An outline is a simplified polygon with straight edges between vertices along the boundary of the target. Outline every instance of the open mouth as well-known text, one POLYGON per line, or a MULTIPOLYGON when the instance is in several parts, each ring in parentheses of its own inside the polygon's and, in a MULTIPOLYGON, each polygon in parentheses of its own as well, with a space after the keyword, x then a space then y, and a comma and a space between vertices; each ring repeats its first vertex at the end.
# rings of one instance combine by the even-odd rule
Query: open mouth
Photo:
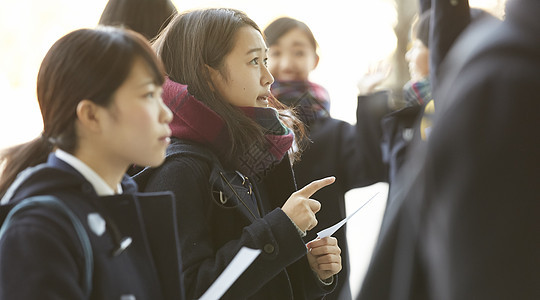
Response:
POLYGON ((259 107, 267 107, 268 105, 268 96, 260 96, 258 97, 257 98, 257 103, 259 107))

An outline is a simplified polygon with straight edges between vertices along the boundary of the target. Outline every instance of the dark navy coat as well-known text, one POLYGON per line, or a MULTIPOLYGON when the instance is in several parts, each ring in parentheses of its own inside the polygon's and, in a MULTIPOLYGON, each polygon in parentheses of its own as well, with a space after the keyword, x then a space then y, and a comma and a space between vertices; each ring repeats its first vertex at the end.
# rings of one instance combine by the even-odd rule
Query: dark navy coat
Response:
MULTIPOLYGON (((30 196, 41 195, 53 195, 64 203, 79 217, 89 236, 94 260, 91 299, 184 299, 180 276, 181 268, 176 228, 175 206, 171 193, 139 194, 133 180, 125 177, 122 183, 124 194, 99 198, 89 182, 73 168, 51 153, 47 163, 34 173, 19 187, 10 201, 15 203, 30 196), (98 214, 106 223, 106 230, 100 235, 88 226, 89 214, 98 214), (120 239, 130 236, 132 243, 121 253, 113 254, 119 247, 120 239)), ((20 214, 0 241, 0 299, 84 299, 82 285, 85 270, 82 246, 69 219, 51 208, 37 207, 20 214)))
POLYGON ((179 230, 186 294, 189 299, 199 298, 212 284, 243 246, 262 250, 261 254, 236 281, 221 299, 320 299, 334 288, 337 281, 336 275, 332 285, 324 286, 309 266, 306 257, 307 248, 294 224, 280 208, 296 188, 288 159, 286 158, 271 171, 262 182, 257 182, 240 174, 234 170, 223 168, 215 156, 205 147, 173 138, 167 152, 167 158, 164 164, 156 169, 147 169, 134 177, 144 186, 146 191, 171 190, 176 195, 179 230))

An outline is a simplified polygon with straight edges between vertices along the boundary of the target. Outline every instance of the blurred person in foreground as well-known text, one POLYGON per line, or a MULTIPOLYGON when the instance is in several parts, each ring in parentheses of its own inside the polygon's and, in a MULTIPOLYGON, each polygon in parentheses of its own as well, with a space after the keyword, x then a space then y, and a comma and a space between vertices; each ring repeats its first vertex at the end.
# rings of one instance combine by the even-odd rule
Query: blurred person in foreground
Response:
POLYGON ((540 169, 540 144, 537 134, 540 123, 540 100, 536 88, 539 84, 540 22, 537 17, 540 12, 540 2, 532 0, 513 0, 508 2, 505 22, 490 20, 477 24, 458 39, 443 63, 435 96, 437 108, 430 137, 425 147, 416 147, 411 159, 413 173, 409 172, 409 183, 391 193, 397 200, 393 209, 387 213, 388 224, 381 229, 381 236, 360 295, 360 299, 540 299, 540 263, 540 238, 538 227, 540 212, 538 173, 540 169))

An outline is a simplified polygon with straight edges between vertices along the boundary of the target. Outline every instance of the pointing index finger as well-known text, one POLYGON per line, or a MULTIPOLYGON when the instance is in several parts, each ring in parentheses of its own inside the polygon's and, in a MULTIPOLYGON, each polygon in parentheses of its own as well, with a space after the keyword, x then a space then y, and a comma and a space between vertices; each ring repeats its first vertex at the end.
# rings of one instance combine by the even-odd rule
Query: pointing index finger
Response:
POLYGON ((308 198, 310 197, 316 192, 322 188, 327 186, 335 182, 335 178, 334 176, 330 176, 325 178, 314 181, 310 183, 298 191, 296 192, 308 198))

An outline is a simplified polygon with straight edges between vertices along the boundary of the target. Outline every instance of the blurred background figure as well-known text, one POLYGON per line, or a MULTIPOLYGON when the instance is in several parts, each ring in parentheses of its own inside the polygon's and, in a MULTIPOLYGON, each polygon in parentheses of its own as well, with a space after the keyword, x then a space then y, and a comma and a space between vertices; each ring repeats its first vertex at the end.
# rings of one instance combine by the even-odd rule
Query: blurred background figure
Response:
MULTIPOLYGON (((385 174, 381 161, 378 143, 380 137, 378 129, 381 115, 361 111, 357 112, 357 119, 366 119, 354 126, 344 121, 332 118, 330 114, 330 98, 326 89, 320 85, 309 80, 309 75, 318 66, 319 58, 317 51, 318 45, 312 31, 304 22, 288 17, 281 17, 270 23, 264 30, 269 50, 268 67, 275 80, 271 87, 272 93, 280 102, 295 109, 307 128, 310 141, 302 154, 301 160, 293 165, 298 185, 303 186, 316 179, 328 176, 336 176, 336 183, 318 191, 313 197, 321 202, 322 208, 317 216, 319 223, 306 237, 306 241, 312 240, 318 231, 333 225, 346 217, 345 193, 351 189, 366 186, 384 180, 385 174)), ((324 299, 352 299, 349 284, 349 267, 348 245, 346 239, 346 226, 335 233, 342 251, 342 268, 336 290, 324 299)), ((369 99, 375 103, 384 103, 379 99, 369 99)))
POLYGON ((405 56, 409 68, 410 80, 403 86, 402 93, 402 104, 404 107, 393 112, 383 117, 381 122, 382 130, 382 136, 381 145, 383 161, 387 165, 388 171, 388 182, 391 183, 395 181, 398 172, 404 164, 411 141, 419 136, 425 140, 428 134, 430 126, 430 116, 433 112, 432 93, 430 82, 430 69, 429 60, 430 50, 429 35, 430 29, 431 11, 427 9, 413 24, 411 30, 411 47, 408 51, 405 56), (420 115, 424 118, 421 122, 417 121, 420 115))
MULTIPOLYGON (((413 21, 410 32, 410 47, 405 56, 408 66, 410 78, 403 87, 399 103, 399 108, 383 117, 381 122, 382 130, 382 139, 381 144, 383 160, 388 169, 388 183, 394 182, 399 171, 404 164, 407 156, 409 145, 416 139, 427 140, 431 130, 432 121, 436 100, 432 98, 433 90, 432 81, 436 81, 437 76, 432 73, 432 69, 437 70, 446 54, 457 37, 470 22, 474 22, 487 18, 496 19, 493 15, 482 9, 476 8, 469 8, 468 2, 461 2, 457 7, 442 0, 445 4, 437 3, 425 9, 421 7, 419 16, 413 21), (460 15, 469 16, 468 18, 459 18, 460 15), (431 29, 434 22, 436 27, 431 29), (454 29, 461 28, 461 32, 454 29)), ((381 91, 373 92, 383 80, 382 74, 389 74, 376 68, 371 73, 367 73, 358 84, 359 91, 367 98, 373 97, 381 91)), ((391 95, 390 91, 387 95, 391 95)))
POLYGON ((178 12, 171 0, 109 0, 99 19, 99 24, 105 25, 125 27, 140 33, 151 41, 170 21, 172 16, 178 12))
POLYGON ((431 100, 431 88, 429 80, 430 69, 429 60, 430 55, 429 46, 429 36, 431 15, 431 11, 427 10, 419 16, 418 20, 413 24, 411 32, 411 47, 405 57, 409 67, 410 79, 404 87, 404 100, 406 106, 424 105, 431 100))

